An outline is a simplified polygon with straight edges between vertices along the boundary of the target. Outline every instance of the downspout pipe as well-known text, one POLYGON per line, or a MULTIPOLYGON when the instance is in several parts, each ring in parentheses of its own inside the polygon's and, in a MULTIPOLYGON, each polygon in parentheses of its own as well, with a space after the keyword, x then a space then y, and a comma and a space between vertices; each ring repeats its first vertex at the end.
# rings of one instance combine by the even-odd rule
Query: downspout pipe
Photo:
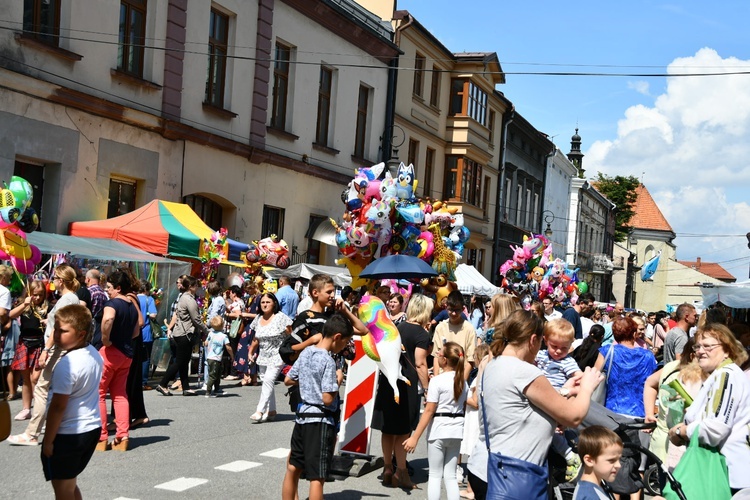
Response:
MULTIPOLYGON (((395 117, 396 95, 399 64, 399 56, 395 56, 389 63, 388 76, 387 101, 385 119, 385 126, 383 134, 382 147, 380 161, 386 162, 391 158, 392 150, 392 140, 395 122, 395 117)), ((408 19, 406 23, 400 24, 395 30, 393 43, 400 49, 401 33, 411 25, 414 21, 413 16, 407 11, 394 11, 393 18, 400 21, 404 19, 408 19)))
POLYGON ((496 211, 494 229, 494 239, 492 261, 492 270, 493 282, 497 283, 498 270, 500 265, 499 261, 500 257, 499 252, 499 238, 501 227, 501 220, 504 208, 505 178, 508 130, 509 126, 513 121, 515 116, 515 105, 511 104, 511 110, 503 114, 502 141, 502 152, 500 164, 500 180, 496 197, 496 211))

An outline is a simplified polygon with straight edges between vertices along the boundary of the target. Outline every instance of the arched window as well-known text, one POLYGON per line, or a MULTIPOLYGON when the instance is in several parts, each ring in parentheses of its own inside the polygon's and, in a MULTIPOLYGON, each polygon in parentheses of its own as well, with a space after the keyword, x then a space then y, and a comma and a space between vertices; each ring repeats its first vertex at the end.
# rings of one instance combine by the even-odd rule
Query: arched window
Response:
POLYGON ((645 248, 643 264, 647 262, 656 255, 656 252, 653 246, 654 245, 649 245, 645 248))
POLYGON ((223 210, 222 206, 210 199, 201 195, 196 194, 192 195, 188 195, 183 198, 183 203, 189 205, 204 222, 213 230, 218 230, 222 227, 223 215, 223 210))

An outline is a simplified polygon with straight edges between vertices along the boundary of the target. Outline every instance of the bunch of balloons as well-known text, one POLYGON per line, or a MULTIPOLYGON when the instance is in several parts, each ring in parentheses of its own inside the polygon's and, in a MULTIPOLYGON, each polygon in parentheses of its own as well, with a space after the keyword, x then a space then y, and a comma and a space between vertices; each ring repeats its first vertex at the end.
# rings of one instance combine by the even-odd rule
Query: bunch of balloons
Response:
POLYGON ((27 241, 26 234, 32 232, 37 229, 39 222, 38 216, 31 206, 33 195, 33 189, 30 183, 21 177, 13 176, 9 184, 0 190, 0 260, 9 260, 17 271, 22 274, 32 274, 41 259, 41 253, 38 248, 27 241))
POLYGON ((513 257, 500 266, 499 272, 502 277, 502 287, 507 291, 521 297, 529 296, 531 299, 540 301, 549 296, 557 303, 576 303, 580 294, 588 291, 588 283, 579 281, 578 274, 578 268, 571 269, 566 262, 559 258, 555 259, 552 254, 552 245, 545 236, 532 234, 524 237, 524 242, 519 246, 510 246, 514 253, 513 257))
POLYGON ((342 200, 346 207, 340 223, 330 220, 336 229, 336 243, 343 256, 337 263, 346 265, 353 279, 353 288, 366 283, 358 277, 363 268, 373 260, 392 254, 416 256, 428 263, 439 273, 444 274, 451 280, 455 280, 455 269, 463 254, 464 246, 470 236, 470 232, 464 225, 463 214, 458 213, 458 207, 448 207, 444 202, 425 199, 418 199, 415 195, 418 183, 413 165, 400 164, 395 177, 381 163, 370 167, 356 169, 354 177, 342 194, 342 200))
POLYGON ((242 256, 243 261, 249 269, 252 274, 257 274, 260 270, 262 266, 272 266, 280 269, 284 269, 288 268, 290 264, 288 243, 273 233, 271 236, 262 239, 258 241, 253 241, 248 244, 248 249, 242 256))

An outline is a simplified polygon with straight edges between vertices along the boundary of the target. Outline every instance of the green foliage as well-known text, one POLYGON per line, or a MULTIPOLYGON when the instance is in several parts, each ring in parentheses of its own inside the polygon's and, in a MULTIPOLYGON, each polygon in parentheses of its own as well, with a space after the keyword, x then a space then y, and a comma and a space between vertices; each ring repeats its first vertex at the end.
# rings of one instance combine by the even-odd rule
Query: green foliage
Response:
POLYGON ((595 181, 597 190, 610 200, 617 205, 615 213, 615 240, 620 243, 626 239, 630 228, 629 223, 634 213, 633 206, 637 198, 636 188, 640 185, 639 180, 633 176, 624 177, 619 175, 612 177, 606 175, 599 172, 595 181))

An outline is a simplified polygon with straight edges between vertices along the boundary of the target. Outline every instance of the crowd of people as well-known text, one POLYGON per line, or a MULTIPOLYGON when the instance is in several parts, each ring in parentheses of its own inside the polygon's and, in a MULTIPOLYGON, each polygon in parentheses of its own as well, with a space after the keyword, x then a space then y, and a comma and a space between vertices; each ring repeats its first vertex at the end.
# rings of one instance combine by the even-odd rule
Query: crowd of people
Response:
POLYGON ((601 481, 612 481, 624 444, 609 430, 590 427, 581 433, 577 450, 562 430, 580 427, 592 406, 600 404, 614 415, 656 423, 648 447, 673 470, 694 432, 702 444, 715 447, 726 457, 731 490, 750 488, 750 480, 742 471, 750 461, 750 375, 747 351, 750 340, 750 326, 732 323, 720 307, 698 313, 691 304, 681 304, 673 314, 626 312, 621 304, 600 309, 590 293, 581 294, 576 304, 563 310, 550 299, 524 305, 512 294, 465 298, 460 292, 403 294, 385 285, 368 290, 343 289, 338 299, 331 277, 317 274, 310 279, 306 297, 300 298, 289 277, 282 277, 275 292, 265 291, 256 278, 224 288, 214 280, 203 291, 197 278, 182 275, 175 283, 179 293, 166 313, 165 328, 172 350, 172 360, 159 380, 150 379, 150 349, 162 329, 155 321, 157 312, 148 281, 137 281, 127 269, 113 271, 106 279, 95 269, 80 275, 67 263, 54 268, 50 281, 31 281, 14 303, 7 288, 12 270, 0 264, 0 320, 14 348, 7 372, 12 398, 20 391, 24 406, 14 419, 30 420, 25 431, 8 439, 12 445, 43 445, 44 472, 59 497, 77 490, 76 479, 95 451, 128 451, 129 430, 149 422, 142 393, 153 388, 162 395, 221 397, 221 381, 261 386, 259 401, 248 420, 255 425, 271 422, 286 406, 275 383, 284 380, 296 419, 281 497, 295 499, 302 474, 310 483, 309 498, 321 498, 330 469, 340 415, 339 390, 353 355, 351 336, 370 333, 356 314, 360 297, 369 292, 381 299, 402 341, 400 399, 381 373, 374 408, 372 427, 379 430, 385 462, 381 477, 384 487, 416 488, 407 457, 425 440, 428 460, 427 498, 485 498, 493 481, 487 469, 497 453, 517 460, 530 470, 542 469, 553 452, 565 462, 565 481, 578 480, 575 499, 601 498, 601 481), (694 402, 683 413, 673 411, 673 381, 694 402), (191 386, 189 365, 198 350, 197 385, 191 386), (107 413, 106 393, 110 393, 112 410, 107 413), (60 461, 62 452, 77 458, 60 461))

